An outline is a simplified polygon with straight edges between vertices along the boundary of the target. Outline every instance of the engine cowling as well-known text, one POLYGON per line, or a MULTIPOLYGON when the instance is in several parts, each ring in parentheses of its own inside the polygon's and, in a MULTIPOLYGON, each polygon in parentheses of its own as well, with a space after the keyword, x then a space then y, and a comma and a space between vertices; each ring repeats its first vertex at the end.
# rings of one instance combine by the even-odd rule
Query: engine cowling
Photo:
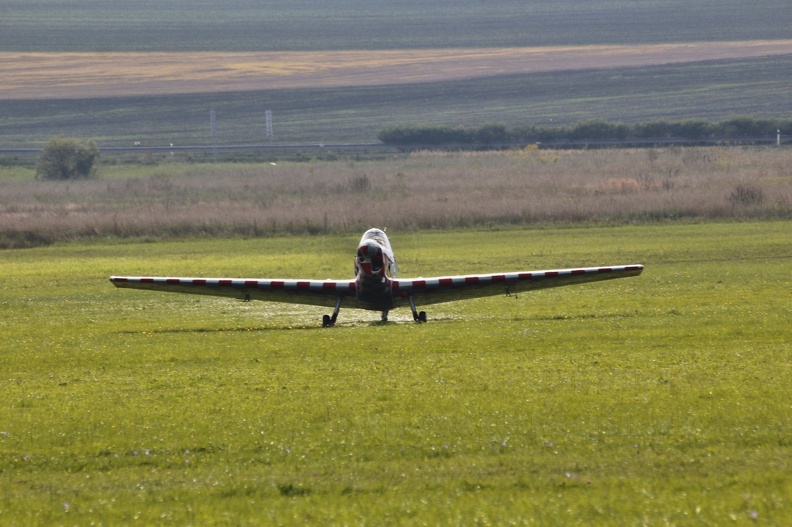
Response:
POLYGON ((386 263, 384 259, 382 248, 374 242, 367 242, 359 246, 357 253, 355 264, 355 273, 357 277, 362 273, 364 277, 368 278, 381 277, 385 275, 385 271, 386 263))

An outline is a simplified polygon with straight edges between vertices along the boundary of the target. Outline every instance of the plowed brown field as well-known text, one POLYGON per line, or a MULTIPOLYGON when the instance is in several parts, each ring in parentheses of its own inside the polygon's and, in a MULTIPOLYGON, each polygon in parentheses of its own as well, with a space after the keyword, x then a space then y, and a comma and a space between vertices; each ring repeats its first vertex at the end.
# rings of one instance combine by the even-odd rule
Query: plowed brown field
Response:
POLYGON ((403 84, 467 79, 500 75, 596 68, 601 69, 792 54, 792 40, 678 43, 654 45, 462 49, 386 51, 211 53, 0 53, 0 99, 79 98, 255 90, 403 84))

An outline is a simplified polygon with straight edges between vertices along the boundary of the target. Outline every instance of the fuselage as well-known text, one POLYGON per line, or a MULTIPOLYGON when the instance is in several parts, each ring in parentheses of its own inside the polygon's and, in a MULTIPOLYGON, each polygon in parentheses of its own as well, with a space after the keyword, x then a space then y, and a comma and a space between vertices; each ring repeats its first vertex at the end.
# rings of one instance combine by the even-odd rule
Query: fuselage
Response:
POLYGON ((391 280, 397 277, 397 266, 393 252, 387 236, 381 229, 370 229, 364 233, 359 243, 354 263, 357 299, 368 309, 386 311, 394 307, 392 295, 391 280))

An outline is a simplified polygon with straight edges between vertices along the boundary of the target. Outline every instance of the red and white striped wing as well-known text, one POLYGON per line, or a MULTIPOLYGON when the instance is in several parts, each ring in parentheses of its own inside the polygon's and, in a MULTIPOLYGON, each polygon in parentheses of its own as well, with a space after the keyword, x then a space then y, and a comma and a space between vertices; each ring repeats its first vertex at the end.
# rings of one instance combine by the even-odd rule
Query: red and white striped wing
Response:
POLYGON ((641 275, 643 265, 635 264, 616 266, 553 270, 530 271, 522 272, 409 279, 394 279, 393 284, 393 294, 395 302, 406 301, 412 295, 418 304, 424 305, 489 296, 513 294, 538 289, 555 287, 641 275))
POLYGON ((354 280, 318 280, 219 278, 142 277, 128 277, 114 276, 109 279, 116 287, 236 298, 243 300, 257 300, 334 307, 339 297, 350 297, 356 300, 354 280))

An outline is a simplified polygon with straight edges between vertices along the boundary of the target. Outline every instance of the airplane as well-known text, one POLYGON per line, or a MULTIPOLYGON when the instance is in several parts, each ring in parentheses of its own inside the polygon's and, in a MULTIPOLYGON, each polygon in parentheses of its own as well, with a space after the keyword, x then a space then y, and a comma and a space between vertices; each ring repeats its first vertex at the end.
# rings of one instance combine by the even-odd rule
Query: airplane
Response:
POLYGON ((246 301, 255 300, 334 307, 333 315, 323 315, 322 327, 334 326, 343 303, 345 307, 381 312, 381 320, 387 323, 389 310, 409 305, 415 322, 427 322, 426 311, 418 311, 416 305, 426 305, 495 295, 514 296, 525 291, 641 275, 644 267, 640 264, 549 270, 401 279, 397 277, 398 271, 395 257, 389 239, 383 230, 374 228, 366 231, 360 240, 354 260, 354 278, 346 280, 317 280, 249 278, 199 278, 111 276, 110 281, 115 287, 238 298, 246 301))

